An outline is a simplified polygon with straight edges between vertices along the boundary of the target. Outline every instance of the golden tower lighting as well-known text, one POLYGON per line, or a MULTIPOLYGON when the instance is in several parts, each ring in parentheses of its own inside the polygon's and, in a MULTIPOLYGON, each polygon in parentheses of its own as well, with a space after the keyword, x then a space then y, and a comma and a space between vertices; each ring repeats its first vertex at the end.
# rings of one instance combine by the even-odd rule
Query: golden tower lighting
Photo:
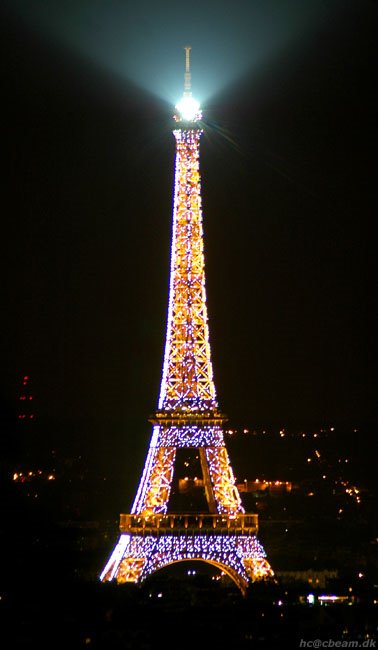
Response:
POLYGON ((175 177, 168 314, 164 360, 158 408, 151 419, 153 430, 145 465, 130 514, 120 514, 120 538, 100 576, 101 581, 140 582, 156 571, 172 563, 185 560, 202 560, 216 566, 229 575, 244 593, 249 582, 272 577, 273 573, 261 545, 256 536, 258 529, 258 515, 245 513, 233 474, 223 436, 223 424, 227 419, 218 409, 211 359, 205 285, 205 271, 199 162, 199 148, 202 131, 200 106, 191 93, 190 46, 185 49, 185 76, 183 96, 176 106, 174 137, 176 141, 175 177), (207 505, 207 512, 172 514, 168 509, 177 449, 195 449, 199 456, 207 505))

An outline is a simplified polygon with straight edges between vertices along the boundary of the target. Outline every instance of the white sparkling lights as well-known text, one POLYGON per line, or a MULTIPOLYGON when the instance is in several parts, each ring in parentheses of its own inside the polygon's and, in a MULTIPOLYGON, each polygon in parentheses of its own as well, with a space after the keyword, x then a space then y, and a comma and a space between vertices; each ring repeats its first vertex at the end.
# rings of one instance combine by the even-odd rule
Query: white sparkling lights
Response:
POLYGON ((231 530, 244 511, 225 445, 222 425, 226 418, 218 410, 211 358, 205 284, 205 271, 199 163, 199 145, 202 131, 195 123, 201 116, 198 102, 187 94, 177 106, 180 116, 175 118, 177 122, 190 122, 187 127, 174 129, 176 148, 173 217, 167 326, 162 378, 157 412, 152 416, 153 429, 147 458, 130 515, 121 515, 121 536, 100 577, 102 581, 116 580, 120 583, 142 581, 154 572, 172 563, 187 560, 201 560, 213 564, 227 573, 243 592, 250 581, 272 577, 273 573, 266 559, 264 550, 254 534, 257 530, 257 515, 245 515, 245 520, 255 517, 256 526, 231 530), (201 512, 190 529, 188 522, 189 515, 183 515, 184 525, 174 531, 174 521, 168 511, 176 454, 178 448, 197 448, 203 475, 203 485, 213 523, 205 525, 201 512))

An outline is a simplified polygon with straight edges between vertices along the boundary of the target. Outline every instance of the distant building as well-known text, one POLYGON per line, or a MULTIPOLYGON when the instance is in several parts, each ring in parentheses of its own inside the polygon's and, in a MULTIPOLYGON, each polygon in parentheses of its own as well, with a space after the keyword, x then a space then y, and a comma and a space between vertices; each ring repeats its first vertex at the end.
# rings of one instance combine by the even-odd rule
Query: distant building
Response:
POLYGON ((317 571, 310 569, 307 570, 297 571, 277 571, 276 575, 283 584, 301 583, 301 584, 305 583, 313 588, 318 588, 325 589, 328 580, 338 578, 338 570, 323 570, 317 571))
POLYGON ((290 493, 292 490, 292 483, 287 481, 268 481, 256 479, 255 481, 250 481, 246 480, 241 483, 238 483, 237 486, 239 492, 245 492, 254 494, 256 496, 260 496, 263 494, 268 494, 272 496, 279 496, 290 493))

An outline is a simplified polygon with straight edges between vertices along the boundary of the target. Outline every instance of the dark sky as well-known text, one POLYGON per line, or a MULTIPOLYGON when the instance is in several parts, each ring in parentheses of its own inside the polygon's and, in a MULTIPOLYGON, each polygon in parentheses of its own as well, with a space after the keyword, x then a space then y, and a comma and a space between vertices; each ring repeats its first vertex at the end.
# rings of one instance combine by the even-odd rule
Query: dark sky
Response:
MULTIPOLYGON (((215 380, 221 405, 235 423, 310 426, 320 423, 375 426, 376 420, 376 324, 375 241, 373 228, 376 217, 376 105, 374 101, 378 4, 374 2, 316 2, 317 18, 287 13, 289 29, 281 33, 272 19, 274 5, 296 8, 304 3, 264 3, 236 3, 235 8, 258 7, 260 41, 254 66, 253 15, 249 42, 248 13, 240 12, 243 28, 241 43, 223 15, 223 40, 214 53, 211 11, 202 6, 206 21, 173 35, 163 16, 154 28, 161 46, 150 60, 154 70, 162 69, 162 97, 158 97, 159 76, 154 74, 137 86, 138 53, 148 38, 137 23, 130 28, 129 77, 110 67, 115 55, 105 62, 81 51, 35 20, 40 2, 28 2, 29 14, 2 9, 3 74, 2 78, 3 124, 2 272, 1 401, 4 412, 12 414, 21 374, 32 376, 36 410, 49 436, 75 438, 99 451, 107 446, 121 456, 134 447, 146 452, 150 429, 145 417, 156 407, 161 372, 167 300, 174 150, 169 92, 163 99, 168 80, 175 79, 177 99, 182 90, 183 44, 193 43, 193 89, 195 95, 197 66, 202 96, 213 62, 217 82, 210 78, 204 104, 206 125, 201 152, 208 301, 215 380), (225 76, 222 80, 222 46, 224 42, 225 76), (234 80, 227 52, 233 52, 234 80), (165 75, 164 68, 170 59, 173 67, 165 75)), ((108 29, 117 22, 117 3, 97 3, 92 8, 108 5, 108 29)), ((148 2, 139 6, 149 21, 148 2)), ((178 26, 186 18, 176 15, 178 26)))

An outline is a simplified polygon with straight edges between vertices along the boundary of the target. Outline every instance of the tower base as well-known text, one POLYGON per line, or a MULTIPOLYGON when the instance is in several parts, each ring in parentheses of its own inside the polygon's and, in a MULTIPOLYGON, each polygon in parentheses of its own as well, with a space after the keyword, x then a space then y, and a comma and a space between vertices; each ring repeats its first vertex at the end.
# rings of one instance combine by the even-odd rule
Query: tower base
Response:
POLYGON ((121 534, 118 542, 100 577, 103 582, 115 579, 119 583, 131 582, 136 583, 141 582, 153 573, 173 563, 188 560, 198 560, 207 562, 219 568, 229 575, 244 594, 248 586, 252 582, 273 577, 273 572, 266 558, 265 551, 256 536, 234 534, 212 535, 191 533, 184 535, 167 534, 161 535, 143 535, 121 534))

